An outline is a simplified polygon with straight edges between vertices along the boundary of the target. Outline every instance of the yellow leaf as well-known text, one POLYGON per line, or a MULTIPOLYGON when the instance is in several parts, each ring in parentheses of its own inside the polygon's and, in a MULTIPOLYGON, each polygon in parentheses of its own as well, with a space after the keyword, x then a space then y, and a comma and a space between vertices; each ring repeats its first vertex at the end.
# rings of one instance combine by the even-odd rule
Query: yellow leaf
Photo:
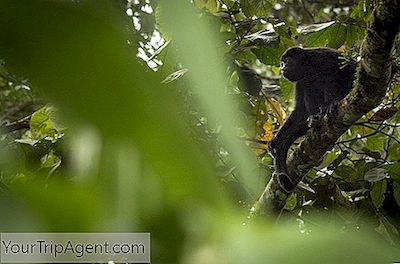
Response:
POLYGON ((286 112, 280 103, 281 102, 279 102, 273 98, 268 98, 267 96, 265 103, 267 108, 271 110, 273 116, 276 118, 280 125, 282 125, 287 115, 286 112))
POLYGON ((264 141, 269 141, 273 139, 273 137, 272 124, 270 122, 266 121, 263 125, 264 134, 263 135, 260 139, 264 141))

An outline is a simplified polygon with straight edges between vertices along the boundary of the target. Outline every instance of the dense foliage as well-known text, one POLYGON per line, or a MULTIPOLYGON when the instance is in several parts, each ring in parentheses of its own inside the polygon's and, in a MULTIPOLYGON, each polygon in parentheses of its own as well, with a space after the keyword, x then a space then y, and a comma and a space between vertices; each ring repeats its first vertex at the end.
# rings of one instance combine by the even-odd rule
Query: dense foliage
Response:
MULTIPOLYGON (((270 174, 272 161, 265 144, 271 139, 293 106, 292 84, 283 78, 279 79, 279 58, 287 48, 300 45, 307 47, 328 47, 340 49, 348 59, 359 60, 359 51, 369 17, 374 6, 374 1, 334 1, 327 3, 312 1, 204 1, 194 1, 197 7, 204 9, 199 15, 214 22, 219 29, 224 44, 220 46, 231 66, 227 69, 229 82, 225 92, 238 101, 240 106, 238 118, 237 134, 253 151, 258 157, 259 171, 254 171, 251 177, 257 177, 259 186, 270 174)), ((398 130, 400 117, 397 113, 400 99, 400 88, 397 67, 399 67, 399 52, 398 42, 393 54, 394 68, 392 79, 387 95, 381 105, 363 117, 337 142, 334 149, 327 154, 321 164, 308 173, 305 180, 286 204, 286 209, 303 218, 316 213, 328 213, 333 221, 340 221, 346 228, 355 229, 367 222, 373 221, 383 235, 392 243, 398 243, 397 238, 400 216, 400 165, 400 141, 398 130)), ((224 146, 217 145, 215 150, 222 180, 237 200, 248 205, 257 197, 258 189, 252 189, 238 175, 237 166, 228 153, 220 150, 224 146)), ((219 130, 207 128, 204 134, 209 135, 208 140, 215 142, 219 134, 219 130)), ((162 16, 162 7, 157 9, 162 16)), ((198 121, 203 117, 199 113, 198 121)), ((163 32, 162 23, 159 29, 163 32)))
POLYGON ((42 1, 6 1, 0 4, 0 32, 8 32, 0 40, 0 59, 4 59, 0 71, 0 211, 4 217, 0 221, 0 231, 18 230, 67 231, 149 231, 152 235, 152 260, 156 263, 218 263, 259 263, 268 258, 273 263, 329 263, 362 261, 375 264, 386 258, 394 262, 389 249, 399 246, 400 212, 400 113, 400 80, 397 70, 400 65, 400 42, 398 38, 393 54, 394 69, 387 95, 381 105, 360 119, 336 144, 333 150, 327 153, 319 166, 310 171, 289 199, 275 229, 264 219, 247 220, 247 215, 273 172, 273 161, 266 146, 293 108, 292 83, 280 77, 279 58, 286 49, 293 46, 337 48, 341 50, 346 58, 359 60, 359 50, 375 1, 333 0, 325 1, 303 0, 199 0, 189 1, 120 1, 119 10, 110 4, 42 1), (333 248, 330 252, 315 252, 315 248, 333 248), (359 231, 372 232, 373 239, 359 231))

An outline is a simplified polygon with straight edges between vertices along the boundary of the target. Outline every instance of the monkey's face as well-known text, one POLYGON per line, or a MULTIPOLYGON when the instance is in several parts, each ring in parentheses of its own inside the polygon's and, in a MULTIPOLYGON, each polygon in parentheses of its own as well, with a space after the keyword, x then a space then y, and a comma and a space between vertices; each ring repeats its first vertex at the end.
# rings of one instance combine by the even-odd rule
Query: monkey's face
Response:
POLYGON ((295 82, 300 80, 307 76, 308 72, 307 57, 306 53, 303 49, 299 48, 293 48, 288 50, 282 55, 281 60, 281 71, 283 76, 292 82, 295 82))

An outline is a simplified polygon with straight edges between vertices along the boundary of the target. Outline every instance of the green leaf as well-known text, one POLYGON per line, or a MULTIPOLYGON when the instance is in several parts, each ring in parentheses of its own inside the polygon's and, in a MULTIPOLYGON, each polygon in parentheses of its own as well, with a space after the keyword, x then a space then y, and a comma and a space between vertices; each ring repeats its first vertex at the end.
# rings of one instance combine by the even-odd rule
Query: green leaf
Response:
POLYGON ((384 180, 374 183, 373 187, 370 194, 372 201, 375 207, 377 208, 381 207, 385 198, 385 194, 387 189, 387 181, 385 180, 384 180))
POLYGON ((347 25, 347 30, 346 43, 348 47, 354 47, 358 41, 360 41, 362 34, 363 36, 364 30, 362 29, 356 25, 347 25))
POLYGON ((386 165, 384 167, 387 171, 389 175, 393 180, 399 184, 400 184, 400 164, 398 161, 397 163, 386 165))
POLYGON ((287 200, 285 205, 284 208, 285 209, 291 211, 295 209, 297 205, 297 193, 292 193, 287 200))
POLYGON ((311 46, 309 47, 316 46, 326 46, 327 43, 329 39, 330 29, 328 28, 325 29, 315 33, 313 33, 307 36, 305 41, 307 46, 311 46))
POLYGON ((53 168, 55 169, 59 167, 61 163, 61 161, 60 157, 56 156, 53 151, 52 149, 50 152, 43 157, 41 159, 41 163, 40 167, 43 168, 53 168))
POLYGON ((375 136, 368 137, 366 143, 367 148, 371 151, 374 152, 381 152, 384 147, 385 141, 383 140, 381 135, 373 135, 375 136))
POLYGON ((347 34, 346 26, 339 24, 334 24, 330 29, 330 33, 327 45, 329 47, 337 49, 339 48, 345 43, 347 34))
POLYGON ((283 23, 280 23, 274 26, 275 33, 276 32, 279 36, 282 43, 288 46, 294 46, 295 44, 296 43, 292 40, 297 36, 297 33, 296 28, 288 26, 287 25, 283 23))
POLYGON ((306 35, 306 40, 307 46, 326 46, 334 48, 338 48, 342 46, 346 41, 347 31, 346 26, 332 21, 326 23, 309 25, 300 29, 301 34, 306 35))
POLYGON ((280 87, 283 95, 282 99, 285 101, 289 101, 293 96, 293 88, 294 84, 285 78, 280 78, 280 87))
POLYGON ((30 129, 32 133, 35 138, 39 138, 48 137, 54 139, 58 133, 53 122, 52 123, 52 118, 54 115, 54 109, 50 107, 44 107, 33 113, 31 118, 30 121, 30 129))
POLYGON ((265 0, 240 0, 240 5, 244 14, 248 17, 250 18, 254 16, 261 17, 267 17, 272 7, 272 5, 269 1, 265 0))
POLYGON ((355 162, 354 169, 358 172, 364 174, 364 172, 366 168, 366 161, 364 160, 359 160, 355 162))
POLYGON ((364 175, 364 179, 369 182, 376 182, 384 179, 388 177, 388 174, 386 169, 382 168, 376 168, 374 169, 369 171, 364 175))
POLYGON ((361 1, 357 1, 359 2, 358 4, 353 10, 350 14, 350 17, 361 21, 366 18, 369 17, 373 9, 373 5, 374 1, 370 0, 365 0, 361 1))
POLYGON ((194 2, 197 7, 200 8, 205 8, 212 13, 214 13, 218 12, 220 8, 220 4, 219 0, 195 0, 194 2))
POLYGON ((347 165, 340 165, 342 166, 338 166, 335 171, 335 174, 341 178, 345 179, 349 179, 355 172, 356 174, 356 172, 353 167, 351 167, 347 165))
POLYGON ((254 49, 253 52, 261 62, 265 63, 263 64, 278 66, 280 65, 280 58, 286 49, 287 48, 282 45, 281 45, 277 48, 263 47, 258 49, 254 49))
POLYGON ((215 13, 219 11, 220 7, 220 1, 218 0, 208 0, 207 6, 206 6, 208 10, 212 13, 215 13))
POLYGON ((330 170, 334 169, 338 166, 339 166, 342 161, 349 155, 349 153, 348 151, 344 151, 338 155, 337 154, 337 158, 336 158, 336 152, 332 151, 334 152, 329 153, 331 157, 336 159, 329 161, 331 162, 327 163, 329 164, 328 169, 330 170), (335 155, 331 155, 334 154, 335 154, 335 155))
POLYGON ((394 186, 393 195, 399 207, 400 205, 400 184, 399 184, 395 182, 393 188, 394 186))
POLYGON ((241 63, 242 64, 250 64, 254 63, 257 59, 256 55, 250 50, 249 49, 245 49, 245 50, 240 51, 236 54, 235 59, 241 63))

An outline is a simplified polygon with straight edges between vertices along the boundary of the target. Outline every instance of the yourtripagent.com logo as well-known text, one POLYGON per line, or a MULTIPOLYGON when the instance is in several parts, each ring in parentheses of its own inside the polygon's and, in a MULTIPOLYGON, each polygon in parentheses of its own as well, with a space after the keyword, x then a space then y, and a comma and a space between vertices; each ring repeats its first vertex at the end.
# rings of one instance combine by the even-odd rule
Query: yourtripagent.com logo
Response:
POLYGON ((115 262, 144 263, 150 263, 150 233, 1 233, 0 238, 1 248, 0 263, 63 263, 67 262, 71 263, 76 262, 82 263, 105 262, 111 261, 115 262))

